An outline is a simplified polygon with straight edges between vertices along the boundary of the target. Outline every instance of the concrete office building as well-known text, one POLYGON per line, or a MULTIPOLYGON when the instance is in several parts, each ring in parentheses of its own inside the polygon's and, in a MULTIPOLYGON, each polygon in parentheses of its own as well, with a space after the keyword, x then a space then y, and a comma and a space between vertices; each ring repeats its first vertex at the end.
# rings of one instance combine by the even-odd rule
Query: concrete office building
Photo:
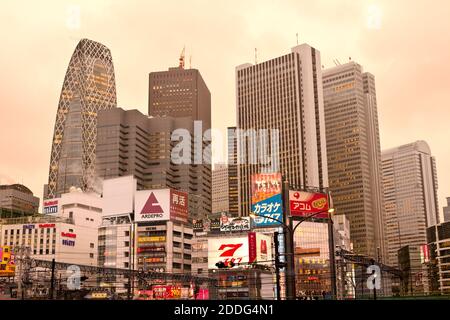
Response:
POLYGON ((228 192, 229 188, 228 167, 226 164, 215 164, 214 168, 212 172, 212 211, 213 213, 225 211, 228 212, 229 208, 229 203, 228 192))
POLYGON ((408 245, 419 246, 427 243, 427 228, 435 225, 440 222, 437 195, 437 177, 435 160, 427 143, 422 140, 409 144, 383 151, 382 157, 383 180, 385 199, 385 231, 388 250, 388 264, 394 266, 398 265, 397 253, 400 248, 408 245))
POLYGON ((172 142, 172 135, 176 129, 184 129, 191 137, 191 151, 195 149, 195 142, 192 138, 194 131, 194 123, 191 117, 178 118, 168 117, 149 117, 136 110, 126 111, 120 108, 99 112, 98 119, 97 157, 96 170, 99 177, 106 179, 130 175, 136 178, 138 190, 147 189, 170 188, 188 192, 190 196, 189 201, 191 215, 208 215, 211 211, 211 178, 209 166, 197 165, 193 163, 173 163, 172 153, 180 141, 176 136, 172 142))
POLYGON ((238 134, 239 192, 240 215, 245 216, 249 214, 251 203, 251 176, 256 173, 269 172, 280 172, 289 183, 297 188, 313 188, 326 189, 328 185, 325 127, 322 90, 322 77, 320 52, 306 44, 293 47, 291 53, 254 65, 248 63, 236 67, 237 128, 244 131, 238 134), (267 142, 264 146, 258 145, 260 141, 267 142), (265 137, 263 129, 269 129, 265 137), (255 130, 255 134, 251 134, 251 129, 255 130), (276 129, 279 135, 277 140, 276 129))
POLYGON ((428 275, 428 269, 425 260, 423 250, 427 245, 407 245, 399 249, 398 254, 398 267, 403 272, 403 276, 401 280, 401 293, 405 295, 424 295, 430 293, 430 285, 428 275))
POLYGON ((58 107, 53 135, 48 184, 45 189, 47 194, 44 195, 44 199, 59 197, 60 195, 69 191, 72 186, 78 187, 85 191, 97 190, 95 171, 95 154, 97 130, 97 115, 98 111, 116 107, 116 94, 114 70, 110 50, 102 44, 83 38, 76 47, 71 59, 65 76, 58 107))
POLYGON ((237 152, 237 140, 235 137, 236 131, 236 127, 227 127, 227 136, 228 164, 228 211, 231 216, 239 216, 239 190, 238 175, 237 152))
POLYGON ((160 118, 161 117, 184 118, 189 117, 201 125, 201 130, 196 127, 193 140, 203 148, 201 153, 195 150, 192 161, 193 165, 189 169, 192 175, 196 176, 197 181, 194 189, 198 189, 189 193, 196 195, 189 198, 191 207, 198 207, 201 215, 206 215, 210 213, 212 208, 212 201, 211 196, 212 190, 211 157, 211 153, 208 147, 211 143, 208 138, 204 139, 202 135, 211 128, 211 94, 203 78, 198 69, 185 69, 184 56, 184 49, 178 67, 171 68, 167 71, 153 72, 149 73, 149 101, 148 112, 149 116, 160 118), (202 155, 202 159, 198 158, 202 155))
POLYGON ((447 202, 447 206, 445 207, 443 207, 444 222, 450 222, 450 197, 448 197, 446 198, 447 202))
POLYGON ((353 243, 355 253, 368 255, 384 262, 386 253, 383 231, 383 198, 381 178, 381 160, 377 105, 374 76, 367 72, 363 72, 362 66, 354 62, 350 62, 323 71, 323 87, 325 115, 329 182, 336 214, 345 214, 350 221, 351 239, 353 243))
POLYGON ((29 190, 26 186, 19 184, 13 184, 11 185, 0 185, 0 217, 6 218, 7 217, 13 217, 17 216, 30 215, 38 213, 40 199, 34 196, 31 190, 29 190))

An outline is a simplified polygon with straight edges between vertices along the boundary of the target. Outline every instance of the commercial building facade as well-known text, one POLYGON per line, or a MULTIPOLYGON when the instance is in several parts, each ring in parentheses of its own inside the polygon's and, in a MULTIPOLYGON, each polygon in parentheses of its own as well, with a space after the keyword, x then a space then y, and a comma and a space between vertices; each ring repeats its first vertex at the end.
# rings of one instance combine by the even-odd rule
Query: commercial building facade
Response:
POLYGON ((355 253, 367 255, 381 261, 386 261, 386 252, 383 229, 383 215, 384 209, 381 176, 381 160, 377 105, 374 75, 364 72, 362 67, 353 61, 323 71, 323 88, 328 162, 328 173, 330 189, 336 214, 345 214, 350 221, 351 239, 353 243, 355 253))
POLYGON ((446 198, 447 202, 447 206, 443 208, 444 222, 449 222, 450 220, 450 197, 448 197, 446 198))
POLYGON ((62 193, 67 193, 72 186, 80 188, 84 191, 95 191, 98 187, 95 175, 95 154, 97 130, 97 115, 98 111, 116 107, 116 93, 114 69, 110 50, 102 44, 86 39, 82 39, 75 49, 66 72, 57 111, 53 137, 49 171, 49 178, 44 199, 59 197, 62 193))
POLYGON ((446 222, 432 226, 427 229, 427 238, 429 254, 429 276, 431 292, 446 295, 450 294, 450 222, 446 222))

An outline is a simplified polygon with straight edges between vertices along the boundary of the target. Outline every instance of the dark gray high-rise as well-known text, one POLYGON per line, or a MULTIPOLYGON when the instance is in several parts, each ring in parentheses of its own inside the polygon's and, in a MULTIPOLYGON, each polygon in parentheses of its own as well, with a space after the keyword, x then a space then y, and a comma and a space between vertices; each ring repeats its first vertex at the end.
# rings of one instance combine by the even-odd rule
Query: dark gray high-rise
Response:
POLYGON ((210 173, 207 166, 200 166, 193 164, 176 164, 171 159, 173 148, 179 143, 170 139, 175 129, 185 129, 191 135, 191 150, 194 150, 194 141, 192 137, 194 130, 194 120, 190 117, 149 117, 136 110, 125 111, 121 107, 100 112, 98 116, 98 127, 96 169, 97 174, 103 178, 110 178, 129 175, 134 175, 137 180, 137 189, 146 189, 171 188, 184 191, 189 193, 189 211, 192 217, 211 213, 211 194, 210 190, 211 180, 204 180, 210 173))

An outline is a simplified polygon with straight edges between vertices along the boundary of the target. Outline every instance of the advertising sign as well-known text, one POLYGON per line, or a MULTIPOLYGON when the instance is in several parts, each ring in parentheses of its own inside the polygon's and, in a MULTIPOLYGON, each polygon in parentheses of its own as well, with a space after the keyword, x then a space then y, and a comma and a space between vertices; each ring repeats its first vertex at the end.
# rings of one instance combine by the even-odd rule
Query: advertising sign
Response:
POLYGON ((165 242, 166 238, 165 236, 150 236, 146 237, 139 237, 138 240, 139 243, 146 242, 165 242))
POLYGON ((248 233, 249 247, 249 263, 256 263, 266 265, 272 265, 272 255, 271 248, 272 250, 271 240, 271 236, 259 233, 253 232, 248 233))
POLYGON ((172 220, 180 221, 183 222, 187 222, 188 220, 188 193, 170 189, 170 216, 172 220))
POLYGON ((253 174, 251 180, 251 190, 252 194, 251 211, 253 214, 257 216, 254 220, 255 227, 271 227, 279 225, 282 220, 282 209, 281 180, 281 173, 272 173, 270 174, 253 174))
POLYGON ((249 262, 249 244, 247 236, 240 236, 242 237, 219 238, 208 238, 208 269, 217 269, 216 263, 220 261, 226 263, 230 261, 235 262, 237 268, 239 262, 245 264, 249 262))
POLYGON ((329 207, 327 194, 321 193, 316 193, 300 191, 289 191, 290 207, 290 212, 292 216, 297 216, 301 217, 305 216, 309 216, 316 213, 323 212, 314 217, 321 218, 328 218, 328 212, 329 207))
POLYGON ((214 218, 216 219, 193 220, 193 226, 194 232, 216 232, 216 231, 220 232, 221 228, 221 223, 219 218, 214 218))
POLYGON ((420 253, 421 263, 428 263, 430 260, 430 255, 428 245, 421 245, 420 248, 420 253))
POLYGON ((221 232, 234 231, 249 231, 250 229, 250 217, 241 217, 231 218, 227 213, 223 212, 221 217, 220 220, 220 230, 221 232))
POLYGON ((140 222, 144 222, 161 221, 170 220, 170 189, 160 189, 156 190, 148 190, 136 191, 135 198, 135 221, 140 222))
POLYGON ((153 295, 155 299, 163 300, 168 299, 180 299, 181 297, 181 287, 177 286, 165 285, 154 285, 152 291, 153 289, 153 295))
POLYGON ((48 200, 43 202, 43 210, 44 214, 54 214, 58 213, 58 200, 48 200))
POLYGON ((196 299, 197 300, 209 300, 209 289, 206 289, 200 288, 197 294, 196 299))

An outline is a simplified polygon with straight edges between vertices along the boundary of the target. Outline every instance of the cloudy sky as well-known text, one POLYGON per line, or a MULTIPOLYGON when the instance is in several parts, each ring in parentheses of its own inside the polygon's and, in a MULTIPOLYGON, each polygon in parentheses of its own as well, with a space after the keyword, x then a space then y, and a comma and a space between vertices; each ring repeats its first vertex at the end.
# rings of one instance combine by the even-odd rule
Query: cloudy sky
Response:
POLYGON ((351 57, 376 77, 382 149, 419 140, 428 141, 433 154, 437 159, 440 207, 444 206, 445 197, 450 195, 450 150, 449 144, 450 102, 450 23, 448 19, 450 4, 447 0, 434 0, 432 5, 427 0, 371 0, 195 1, 141 1, 135 0, 119 1, 38 1, 0 0, 0 183, 20 182, 30 187, 37 196, 41 197, 43 186, 47 181, 53 127, 61 88, 68 62, 77 43, 83 37, 101 42, 111 49, 115 66, 118 105, 125 109, 139 109, 143 114, 147 112, 147 85, 149 72, 163 70, 177 65, 180 52, 186 45, 187 66, 192 55, 192 67, 200 70, 212 94, 213 126, 220 129, 235 124, 235 104, 234 67, 245 62, 254 62, 254 48, 258 48, 258 61, 264 61, 290 52, 290 48, 296 45, 296 32, 300 43, 305 42, 320 50, 324 67, 332 67, 336 58, 343 64, 351 57))

